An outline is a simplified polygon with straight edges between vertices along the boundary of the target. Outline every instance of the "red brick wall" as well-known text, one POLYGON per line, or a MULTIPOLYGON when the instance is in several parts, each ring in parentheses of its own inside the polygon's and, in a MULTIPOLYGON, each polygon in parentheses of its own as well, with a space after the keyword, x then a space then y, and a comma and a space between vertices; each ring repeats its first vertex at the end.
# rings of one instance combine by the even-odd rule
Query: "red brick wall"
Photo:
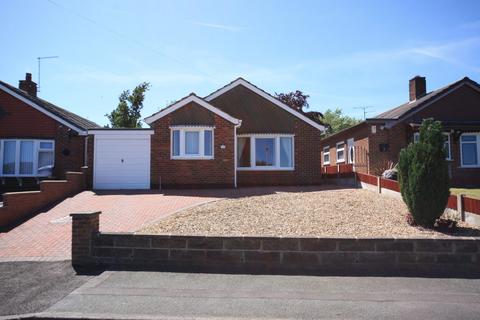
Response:
POLYGON ((0 118, 0 139, 5 138, 22 138, 45 139, 55 139, 55 162, 54 175, 59 178, 65 178, 65 171, 79 171, 84 164, 84 138, 77 135, 77 133, 30 106, 8 94, 0 90, 0 106, 6 115, 0 118), (69 155, 66 155, 68 149, 69 155))
POLYGON ((171 186, 180 187, 234 187, 234 124, 215 114, 214 117, 215 124, 214 135, 214 159, 210 160, 173 160, 170 158, 171 152, 170 127, 172 118, 174 112, 153 123, 152 126, 155 132, 151 139, 151 182, 152 188, 158 188, 159 184, 165 187, 171 186), (225 145, 225 149, 221 149, 221 145, 225 145))
POLYGON ((81 172, 66 172, 66 180, 58 180, 42 181, 40 184, 40 191, 31 191, 7 193, 3 194, 3 205, 0 209, 0 227, 5 227, 26 217, 47 206, 64 199, 68 196, 73 195, 85 189, 85 185, 84 174, 81 172))
POLYGON ((294 185, 317 184, 321 183, 321 158, 320 140, 321 132, 303 121, 295 118, 294 140, 295 168, 293 171, 238 171, 237 176, 239 186, 274 185, 294 185))

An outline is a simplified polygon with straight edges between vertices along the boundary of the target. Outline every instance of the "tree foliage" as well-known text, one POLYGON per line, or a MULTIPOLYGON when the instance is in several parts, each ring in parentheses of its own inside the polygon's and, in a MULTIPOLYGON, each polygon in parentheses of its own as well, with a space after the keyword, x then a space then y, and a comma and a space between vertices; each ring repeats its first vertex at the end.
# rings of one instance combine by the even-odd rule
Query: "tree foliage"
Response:
POLYGON ((110 113, 105 115, 110 120, 111 127, 116 128, 139 128, 142 126, 140 121, 141 117, 141 110, 143 107, 143 102, 145 97, 145 93, 149 90, 150 86, 149 82, 143 82, 134 88, 134 89, 131 93, 130 90, 126 90, 121 93, 119 97, 119 102, 117 108, 110 113))
POLYGON ((418 143, 413 143, 401 151, 400 155, 398 171, 399 171, 399 180, 402 197, 414 219, 417 224, 428 227, 432 227, 436 220, 442 215, 447 203, 449 195, 449 182, 448 169, 444 147, 444 138, 440 122, 425 118, 420 129, 420 137, 418 143))
POLYGON ((309 95, 304 94, 302 91, 298 90, 294 91, 296 92, 281 93, 279 94, 275 93, 276 98, 292 108, 301 112, 306 110, 303 109, 308 109, 309 105, 308 101, 309 95))
POLYGON ((336 133, 344 129, 348 128, 357 124, 361 122, 361 120, 348 116, 343 114, 342 110, 339 108, 334 109, 336 110, 328 109, 323 115, 323 122, 326 126, 326 136, 331 135, 336 133))

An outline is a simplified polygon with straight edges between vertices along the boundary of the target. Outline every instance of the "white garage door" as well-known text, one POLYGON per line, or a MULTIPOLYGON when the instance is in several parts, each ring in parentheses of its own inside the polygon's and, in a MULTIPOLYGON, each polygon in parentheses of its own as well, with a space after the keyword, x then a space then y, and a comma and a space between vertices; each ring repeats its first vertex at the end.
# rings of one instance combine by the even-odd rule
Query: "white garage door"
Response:
POLYGON ((93 189, 150 189, 150 131, 144 130, 121 131, 117 135, 118 130, 106 131, 95 135, 94 156, 94 166, 93 189))

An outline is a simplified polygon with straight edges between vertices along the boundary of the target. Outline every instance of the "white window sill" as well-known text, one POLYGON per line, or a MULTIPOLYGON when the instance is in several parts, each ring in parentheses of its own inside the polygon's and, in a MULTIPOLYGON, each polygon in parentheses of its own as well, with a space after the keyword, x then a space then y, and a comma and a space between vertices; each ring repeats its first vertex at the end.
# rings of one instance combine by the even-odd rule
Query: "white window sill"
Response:
POLYGON ((337 160, 337 163, 345 163, 345 160, 337 160))
POLYGON ((323 165, 330 165, 330 162, 324 162, 323 165))
POLYGON ((237 171, 292 171, 296 170, 294 168, 276 167, 237 167, 237 171))
POLYGON ((196 156, 173 156, 172 155, 171 160, 213 160, 214 158, 214 157, 196 156))

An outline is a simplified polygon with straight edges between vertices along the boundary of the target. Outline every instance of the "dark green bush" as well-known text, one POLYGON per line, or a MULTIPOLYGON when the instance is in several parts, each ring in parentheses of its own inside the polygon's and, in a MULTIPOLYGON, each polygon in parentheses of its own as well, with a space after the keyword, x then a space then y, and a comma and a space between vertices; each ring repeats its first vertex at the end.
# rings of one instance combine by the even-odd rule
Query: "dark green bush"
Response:
POLYGON ((441 123, 432 119, 425 119, 422 123, 420 130, 420 137, 418 143, 412 143, 406 148, 401 151, 400 156, 398 169, 399 173, 399 180, 402 197, 414 219, 417 224, 427 227, 433 227, 434 223, 442 214, 446 206, 449 195, 449 185, 448 166, 445 159, 444 138, 442 131, 441 123))

